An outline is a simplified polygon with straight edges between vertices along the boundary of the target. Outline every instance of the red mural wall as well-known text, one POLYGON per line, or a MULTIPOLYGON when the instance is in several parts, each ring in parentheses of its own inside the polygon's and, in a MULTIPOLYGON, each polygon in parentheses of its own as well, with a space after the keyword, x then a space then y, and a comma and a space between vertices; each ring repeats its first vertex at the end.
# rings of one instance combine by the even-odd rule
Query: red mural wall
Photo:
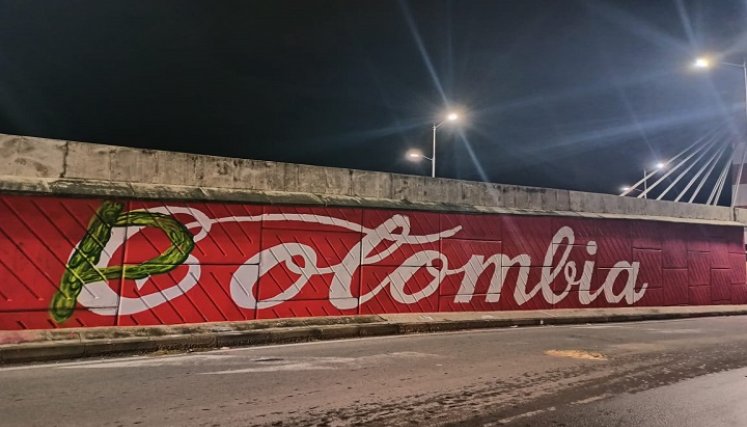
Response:
POLYGON ((736 304, 747 303, 742 227, 735 227, 634 220, 584 219, 577 217, 440 213, 324 207, 266 206, 243 204, 99 200, 0 195, 0 329, 11 329, 191 323, 289 317, 421 312, 518 310, 595 307, 736 304))

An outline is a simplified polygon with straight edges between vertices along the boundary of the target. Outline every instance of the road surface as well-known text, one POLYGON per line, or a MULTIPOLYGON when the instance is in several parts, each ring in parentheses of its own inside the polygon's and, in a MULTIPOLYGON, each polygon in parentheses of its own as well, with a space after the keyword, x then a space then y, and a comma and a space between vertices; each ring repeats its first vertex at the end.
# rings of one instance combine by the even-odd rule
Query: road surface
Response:
POLYGON ((412 425, 649 426, 672 425, 747 426, 747 316, 633 323, 502 329, 319 342, 299 344, 80 361, 0 368, 0 426, 69 425, 81 426, 183 425, 298 425, 321 426, 346 425, 412 425))

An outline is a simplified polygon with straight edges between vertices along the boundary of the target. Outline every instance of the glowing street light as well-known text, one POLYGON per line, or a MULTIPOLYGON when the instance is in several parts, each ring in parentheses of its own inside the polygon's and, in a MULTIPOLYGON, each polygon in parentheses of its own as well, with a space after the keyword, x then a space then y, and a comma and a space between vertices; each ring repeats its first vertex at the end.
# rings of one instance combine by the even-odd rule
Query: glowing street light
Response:
POLYGON ((620 191, 624 193, 625 192, 642 192, 643 190, 637 188, 633 188, 629 186, 622 186, 621 188, 620 186, 620 191))
MULTIPOLYGON (((659 171, 665 168, 667 163, 663 162, 660 161, 655 163, 653 171, 647 171, 644 167, 643 172, 643 185, 644 187, 643 191, 644 193, 643 198, 647 198, 647 183, 648 175, 657 171, 659 171)), ((627 191, 629 190, 625 190, 623 191, 627 191)))
POLYGON ((711 64, 711 63, 709 59, 704 57, 699 57, 694 61, 693 66, 696 68, 709 68, 711 64))
POLYGON ((629 186, 625 185, 627 186, 624 186, 620 187, 620 191, 623 192, 642 192, 643 190, 629 186))
POLYGON ((669 162, 667 161, 657 161, 653 166, 653 170, 648 171, 645 167, 643 170, 643 179, 636 184, 637 185, 641 183, 643 184, 643 189, 636 188, 629 186, 624 186, 620 187, 621 195, 625 195, 628 193, 632 193, 637 192, 641 193, 643 198, 647 198, 648 189, 647 184, 648 178, 657 172, 662 170, 666 168, 669 162))
MULTIPOLYGON (((743 59, 741 64, 719 61, 718 64, 734 68, 737 68, 742 70, 744 80, 745 100, 745 113, 747 117, 747 59, 743 59)), ((745 159, 747 152, 747 146, 743 141, 742 157, 736 179, 736 187, 732 194, 731 207, 734 207, 742 177, 745 159)), ((699 57, 694 61, 693 66, 699 69, 704 69, 711 68, 711 61, 705 57, 699 57)))
POLYGON ((459 114, 455 112, 451 112, 447 114, 445 119, 437 123, 433 123, 432 150, 431 157, 428 157, 418 150, 410 150, 406 153, 406 157, 410 160, 416 161, 421 159, 425 159, 431 161, 431 177, 435 177, 436 165, 436 141, 437 129, 447 122, 456 122, 460 120, 459 114))
POLYGON ((421 159, 432 160, 431 158, 426 156, 419 150, 415 149, 410 149, 406 154, 406 158, 412 161, 418 161, 421 159))

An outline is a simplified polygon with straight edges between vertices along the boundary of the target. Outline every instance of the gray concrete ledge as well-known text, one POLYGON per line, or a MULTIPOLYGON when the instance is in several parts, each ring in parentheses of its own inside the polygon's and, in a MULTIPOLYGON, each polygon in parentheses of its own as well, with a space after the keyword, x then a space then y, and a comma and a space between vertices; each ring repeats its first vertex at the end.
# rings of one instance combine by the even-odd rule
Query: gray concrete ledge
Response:
POLYGON ((334 206, 339 207, 393 209, 439 212, 563 216, 591 218, 650 220, 681 223, 691 223, 743 227, 747 222, 747 215, 742 218, 745 222, 727 220, 697 219, 684 217, 652 216, 636 214, 605 213, 519 209, 485 206, 456 205, 436 202, 413 202, 406 200, 376 199, 337 195, 263 191, 248 191, 240 189, 206 188, 171 185, 173 186, 133 183, 116 183, 101 181, 80 181, 60 179, 32 179, 12 177, 0 177, 0 192, 8 194, 49 195, 68 197, 109 197, 144 200, 224 202, 276 205, 334 206))
POLYGON ((0 364, 8 364, 130 354, 143 354, 167 350, 182 351, 201 350, 225 347, 262 345, 375 336, 523 326, 539 326, 676 319, 715 316, 747 315, 747 306, 735 305, 717 306, 694 306, 596 309, 564 309, 545 311, 472 312, 458 313, 405 314, 294 319, 141 327, 84 328, 72 329, 15 331, 0 331, 0 364))
POLYGON ((625 218, 708 221, 723 223, 747 224, 747 211, 721 207, 641 199, 613 195, 437 178, 378 172, 209 156, 0 134, 0 191, 6 193, 22 193, 69 196, 137 198, 169 200, 202 200, 252 203, 351 206, 426 210, 477 212, 542 213, 599 217, 615 216, 625 218))
POLYGON ((265 191, 249 191, 241 189, 209 188, 169 185, 160 185, 136 183, 115 183, 103 181, 81 181, 60 179, 32 179, 13 177, 0 177, 0 192, 8 194, 49 195, 68 197, 90 197, 97 198, 108 197, 145 200, 226 202, 275 205, 332 206, 358 208, 400 209, 408 210, 465 213, 480 213, 530 215, 548 215, 590 218, 650 220, 669 222, 705 224, 742 227, 747 224, 747 214, 739 218, 743 222, 732 220, 679 217, 597 212, 556 211, 539 209, 523 209, 487 206, 462 205, 434 202, 414 202, 407 200, 377 199, 338 195, 265 191))

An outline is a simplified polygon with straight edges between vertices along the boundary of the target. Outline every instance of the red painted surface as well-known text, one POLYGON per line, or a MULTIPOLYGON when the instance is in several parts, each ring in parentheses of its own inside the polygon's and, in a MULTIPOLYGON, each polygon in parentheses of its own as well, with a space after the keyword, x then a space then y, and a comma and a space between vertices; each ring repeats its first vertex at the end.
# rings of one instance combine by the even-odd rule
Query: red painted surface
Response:
POLYGON ((462 214, 319 207, 268 206, 216 203, 121 201, 120 222, 110 224, 111 235, 86 250, 99 254, 84 271, 103 272, 106 267, 128 266, 105 280, 88 275, 79 294, 74 295, 75 309, 53 321, 52 303, 73 254, 91 230, 92 219, 105 216, 98 212, 104 200, 0 195, 0 329, 167 324, 307 316, 452 311, 529 310, 537 309, 747 303, 743 228, 662 222, 512 215, 462 214), (185 226, 185 235, 195 244, 175 263, 161 265, 153 261, 169 250, 175 237, 162 225, 143 225, 126 219, 132 212, 172 218, 185 226), (158 272, 140 277, 133 273, 146 267, 158 272))

